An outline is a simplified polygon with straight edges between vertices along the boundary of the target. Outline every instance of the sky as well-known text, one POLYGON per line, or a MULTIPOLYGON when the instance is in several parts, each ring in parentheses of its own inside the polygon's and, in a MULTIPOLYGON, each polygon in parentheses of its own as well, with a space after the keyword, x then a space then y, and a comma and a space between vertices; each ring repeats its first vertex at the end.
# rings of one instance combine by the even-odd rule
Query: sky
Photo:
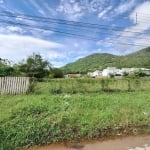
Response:
POLYGON ((125 55, 136 51, 146 47, 150 46, 150 0, 0 0, 0 58, 10 60, 14 63, 20 62, 33 54, 40 54, 43 58, 47 60, 55 67, 60 67, 94 53, 108 53, 118 55, 125 55))

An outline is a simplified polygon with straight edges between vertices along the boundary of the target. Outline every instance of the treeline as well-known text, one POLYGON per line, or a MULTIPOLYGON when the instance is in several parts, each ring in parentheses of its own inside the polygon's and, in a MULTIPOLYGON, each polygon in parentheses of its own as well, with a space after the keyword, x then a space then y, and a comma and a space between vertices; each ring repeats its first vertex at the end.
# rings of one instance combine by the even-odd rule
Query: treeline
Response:
POLYGON ((43 59, 41 55, 37 54, 33 54, 30 56, 25 60, 24 60, 21 62, 12 65, 10 61, 9 60, 0 58, 0 77, 9 76, 24 76, 33 77, 39 80, 45 78, 43 77, 59 78, 63 77, 63 71, 57 68, 53 68, 51 63, 48 61, 43 59))

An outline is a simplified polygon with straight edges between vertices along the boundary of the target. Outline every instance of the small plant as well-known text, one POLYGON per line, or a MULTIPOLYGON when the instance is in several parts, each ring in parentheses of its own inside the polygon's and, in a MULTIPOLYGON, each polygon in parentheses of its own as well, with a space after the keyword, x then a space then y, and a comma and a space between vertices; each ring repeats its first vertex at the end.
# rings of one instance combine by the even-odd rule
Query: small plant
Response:
POLYGON ((128 91, 131 91, 131 79, 129 79, 127 80, 128 84, 128 91))
POLYGON ((62 91, 61 87, 56 87, 51 89, 50 90, 50 94, 61 94, 62 92, 62 91))
POLYGON ((127 72, 123 72, 123 77, 128 77, 129 75, 129 73, 127 72))
POLYGON ((136 88, 140 87, 141 83, 140 79, 136 79, 135 78, 134 83, 136 87, 136 88))
POLYGON ((115 76, 115 75, 111 73, 110 75, 109 73, 110 78, 114 78, 115 76))
POLYGON ((35 81, 30 81, 30 82, 27 93, 34 93, 35 91, 36 84, 35 81))
POLYGON ((102 79, 101 82, 101 87, 102 91, 109 91, 109 85, 110 81, 107 77, 107 79, 102 79))

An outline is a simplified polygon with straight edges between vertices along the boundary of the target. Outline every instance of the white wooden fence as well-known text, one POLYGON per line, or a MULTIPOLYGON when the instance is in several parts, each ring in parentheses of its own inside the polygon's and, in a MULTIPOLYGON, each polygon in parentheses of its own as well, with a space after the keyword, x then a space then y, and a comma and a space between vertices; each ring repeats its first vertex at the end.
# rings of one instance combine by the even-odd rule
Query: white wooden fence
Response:
POLYGON ((19 94, 26 93, 29 87, 30 82, 29 81, 29 77, 0 77, 0 94, 19 94))

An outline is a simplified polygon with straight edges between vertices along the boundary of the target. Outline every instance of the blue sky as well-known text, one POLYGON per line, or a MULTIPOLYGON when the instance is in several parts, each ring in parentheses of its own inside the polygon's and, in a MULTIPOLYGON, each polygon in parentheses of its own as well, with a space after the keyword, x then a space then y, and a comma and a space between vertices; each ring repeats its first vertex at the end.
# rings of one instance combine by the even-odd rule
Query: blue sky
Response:
POLYGON ((0 0, 0 41, 1 45, 0 50, 0 57, 11 60, 14 62, 18 62, 26 58, 34 53, 40 54, 41 55, 52 63, 54 67, 59 67, 71 62, 75 61, 80 58, 84 57, 93 53, 109 53, 119 55, 124 55, 146 47, 150 46, 150 0, 0 0), (35 20, 35 17, 28 17, 26 16, 35 16, 44 17, 46 21, 40 20, 42 19, 35 20), (57 22, 61 20, 68 20, 64 23, 75 23, 72 25, 68 25, 57 22), (30 28, 17 24, 20 23, 30 26, 30 28), (74 34, 71 36, 65 33, 74 34), (86 24, 90 22, 90 27, 86 24), (83 22, 86 23, 82 28, 83 22), (91 26, 91 24, 96 24, 95 26, 91 26), (56 19, 55 22, 51 19, 56 19))

